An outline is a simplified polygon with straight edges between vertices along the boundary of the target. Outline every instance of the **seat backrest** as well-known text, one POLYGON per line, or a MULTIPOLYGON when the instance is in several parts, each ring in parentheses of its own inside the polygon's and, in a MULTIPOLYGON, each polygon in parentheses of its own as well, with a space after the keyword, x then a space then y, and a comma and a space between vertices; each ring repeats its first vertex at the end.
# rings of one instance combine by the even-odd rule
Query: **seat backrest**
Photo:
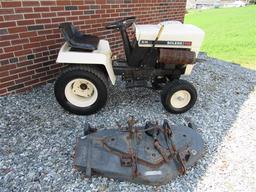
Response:
POLYGON ((69 23, 61 23, 59 27, 59 28, 61 31, 65 39, 68 43, 71 43, 73 37, 75 36, 76 30, 72 23, 68 22, 69 23))
POLYGON ((76 29, 72 23, 68 22, 69 23, 61 23, 59 27, 66 41, 71 48, 77 48, 89 51, 92 51, 97 49, 99 41, 99 38, 95 36, 90 35, 86 35, 80 32, 76 29))

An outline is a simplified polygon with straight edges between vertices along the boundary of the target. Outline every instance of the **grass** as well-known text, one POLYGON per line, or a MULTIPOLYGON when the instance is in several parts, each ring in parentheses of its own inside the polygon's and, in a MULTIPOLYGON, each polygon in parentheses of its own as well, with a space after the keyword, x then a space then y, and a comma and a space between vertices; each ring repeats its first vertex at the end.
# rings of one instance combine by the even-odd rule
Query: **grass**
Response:
POLYGON ((199 10, 195 10, 191 11, 186 15, 185 19, 185 23, 190 23, 196 25, 201 28, 205 31, 206 35, 201 51, 207 52, 209 56, 213 57, 227 61, 240 64, 245 67, 251 68, 256 70, 256 6, 246 6, 248 7, 234 8, 223 8, 219 9, 199 10))

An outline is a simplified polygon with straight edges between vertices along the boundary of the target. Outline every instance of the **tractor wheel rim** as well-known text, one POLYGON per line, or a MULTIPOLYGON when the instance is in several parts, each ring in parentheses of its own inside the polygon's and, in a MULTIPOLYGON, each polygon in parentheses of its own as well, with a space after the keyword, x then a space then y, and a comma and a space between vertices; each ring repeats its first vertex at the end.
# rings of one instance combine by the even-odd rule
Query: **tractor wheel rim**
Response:
POLYGON ((172 107, 177 108, 181 108, 186 107, 189 103, 191 99, 191 95, 188 91, 184 90, 182 90, 175 92, 171 97, 170 102, 172 107))
POLYGON ((79 107, 88 107, 94 104, 96 101, 98 97, 98 91, 95 85, 90 81, 86 79, 78 78, 71 81, 66 85, 65 90, 65 95, 67 100, 72 104, 79 107))

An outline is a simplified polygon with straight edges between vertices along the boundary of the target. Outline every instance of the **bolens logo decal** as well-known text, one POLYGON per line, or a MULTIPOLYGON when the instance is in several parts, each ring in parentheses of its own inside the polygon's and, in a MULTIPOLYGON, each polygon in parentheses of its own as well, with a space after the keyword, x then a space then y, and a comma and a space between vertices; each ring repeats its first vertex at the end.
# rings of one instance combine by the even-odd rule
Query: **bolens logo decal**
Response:
MULTIPOLYGON (((157 40, 156 45, 164 45, 179 46, 191 46, 192 44, 192 42, 190 41, 158 41, 157 40)), ((147 45, 145 44, 150 44, 150 45, 154 43, 154 41, 150 40, 142 40, 141 39, 140 44, 147 45)))

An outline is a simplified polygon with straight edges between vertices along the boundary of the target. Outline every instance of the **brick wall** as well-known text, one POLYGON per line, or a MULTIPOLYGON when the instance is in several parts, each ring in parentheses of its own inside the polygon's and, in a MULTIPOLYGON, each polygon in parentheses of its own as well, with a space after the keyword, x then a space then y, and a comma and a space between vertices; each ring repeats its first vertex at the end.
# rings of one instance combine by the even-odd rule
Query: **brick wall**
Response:
POLYGON ((185 10, 186 0, 91 0, 72 0, 30 1, 26 0, 20 1, 0 1, 0 95, 5 95, 11 93, 17 93, 29 90, 36 86, 41 85, 53 80, 60 71, 62 66, 55 63, 58 51, 63 42, 63 38, 58 29, 59 23, 66 22, 72 22, 83 32, 97 35, 110 41, 111 47, 115 54, 122 54, 123 49, 119 33, 109 30, 105 30, 105 23, 112 21, 121 17, 132 16, 137 16, 137 23, 157 23, 164 20, 178 20, 183 21, 185 10))

